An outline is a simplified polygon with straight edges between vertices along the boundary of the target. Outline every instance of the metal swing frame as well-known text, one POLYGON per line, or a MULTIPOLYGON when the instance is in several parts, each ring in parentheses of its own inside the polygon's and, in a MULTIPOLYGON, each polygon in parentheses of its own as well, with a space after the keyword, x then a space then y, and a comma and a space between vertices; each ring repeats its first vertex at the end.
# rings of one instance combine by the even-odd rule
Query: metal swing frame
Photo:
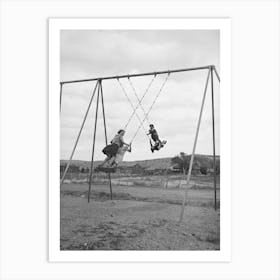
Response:
MULTIPOLYGON (((138 74, 131 74, 116 76, 111 76, 85 79, 64 81, 60 82, 60 112, 61 112, 63 92, 63 87, 65 84, 89 82, 93 82, 96 81, 90 100, 77 137, 74 146, 67 164, 60 182, 60 187, 61 187, 71 163, 74 154, 79 140, 96 92, 97 92, 96 113, 95 111, 94 130, 92 149, 91 164, 89 180, 88 198, 88 202, 90 202, 91 189, 92 183, 92 178, 94 167, 94 158, 96 135, 97 120, 99 105, 99 100, 101 96, 103 122, 105 138, 105 144, 108 145, 105 111, 103 90, 102 85, 102 81, 115 79, 119 80, 125 78, 129 78, 134 77, 149 76, 154 75, 154 77, 163 74, 168 74, 168 76, 172 73, 186 72, 190 71, 207 70, 207 76, 203 94, 195 136, 191 158, 187 178, 187 182, 184 194, 179 220, 180 223, 183 218, 185 206, 187 201, 188 192, 191 175, 196 148, 200 127, 209 81, 210 79, 211 87, 211 96, 212 118, 212 133, 213 153, 214 193, 214 207, 216 211, 217 209, 216 163, 216 154, 215 131, 215 118, 214 95, 214 81, 213 77, 215 72, 216 79, 220 82, 220 78, 214 65, 210 65, 206 66, 180 69, 142 73, 138 74)), ((138 104, 135 109, 132 105, 134 115, 139 107, 145 112, 140 102, 150 88, 151 82, 140 100, 132 84, 133 91, 138 100, 138 104)), ((144 119, 137 130, 137 134, 155 103, 155 99, 153 103, 145 115, 144 119)), ((113 199, 111 176, 110 171, 108 175, 110 190, 110 198, 113 199)), ((159 95, 164 85, 163 84, 158 95, 159 95)), ((167 77, 165 81, 166 83, 167 77)))

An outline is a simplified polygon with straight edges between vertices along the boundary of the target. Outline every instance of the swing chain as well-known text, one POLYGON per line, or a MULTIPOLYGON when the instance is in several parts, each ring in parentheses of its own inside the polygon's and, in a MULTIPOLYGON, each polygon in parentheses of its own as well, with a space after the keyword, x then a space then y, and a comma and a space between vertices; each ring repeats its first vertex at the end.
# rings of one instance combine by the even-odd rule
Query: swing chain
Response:
MULTIPOLYGON (((129 120, 125 126, 124 125, 124 130, 126 130, 126 129, 134 114, 135 114, 140 123, 141 123, 141 120, 139 116, 136 111, 138 109, 136 108, 135 108, 126 91, 123 85, 120 81, 119 79, 118 82, 120 85, 122 89, 122 90, 126 97, 129 103, 133 110, 133 112, 129 120)), ((142 125, 143 130, 146 136, 146 131, 144 127, 142 125)))
MULTIPOLYGON (((134 109, 125 126, 124 125, 125 130, 129 124, 136 113, 137 110, 141 104, 144 98, 147 94, 151 87, 156 77, 156 75, 155 75, 150 82, 144 93, 138 102, 137 106, 134 109)), ((129 101, 129 103, 132 103, 128 96, 128 95, 125 90, 119 79, 117 79, 123 91, 126 96, 126 97, 129 101)))
MULTIPOLYGON (((128 80, 132 89, 134 94, 136 97, 138 101, 138 107, 140 106, 142 110, 142 111, 144 114, 145 117, 146 113, 146 112, 142 105, 142 100, 139 99, 138 95, 134 86, 132 83, 131 79, 130 78, 129 76, 128 79, 128 80)), ((150 122, 147 116, 145 119, 149 125, 150 122)))
POLYGON ((164 81, 161 86, 161 87, 159 91, 154 99, 153 103, 152 104, 146 114, 144 118, 138 127, 133 137, 132 136, 131 144, 137 135, 139 131, 145 120, 151 111, 154 105, 162 91, 170 75, 170 73, 169 71, 164 81))

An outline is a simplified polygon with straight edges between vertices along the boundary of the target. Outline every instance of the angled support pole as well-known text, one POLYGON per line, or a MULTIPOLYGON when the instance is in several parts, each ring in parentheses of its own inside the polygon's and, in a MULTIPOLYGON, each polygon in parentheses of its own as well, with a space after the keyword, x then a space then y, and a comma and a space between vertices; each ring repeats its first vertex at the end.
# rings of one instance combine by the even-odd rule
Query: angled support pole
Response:
POLYGON ((219 82, 220 82, 220 78, 218 74, 215 66, 210 67, 213 69, 219 82))
POLYGON ((213 75, 213 71, 216 71, 214 67, 211 67, 211 94, 212 112, 212 126, 213 152, 213 163, 214 181, 214 206, 215 212, 217 209, 217 194, 216 177, 216 158, 215 139, 215 122, 214 103, 214 88, 213 75))
POLYGON ((62 99, 62 93, 63 87, 63 83, 60 83, 60 113, 61 113, 62 99))
POLYGON ((98 81, 95 85, 90 101, 86 112, 82 122, 82 124, 75 142, 74 147, 71 154, 66 167, 65 169, 60 183, 60 187, 61 187, 65 178, 65 177, 70 165, 74 154, 79 140, 84 126, 86 120, 92 103, 97 87, 98 83, 98 81))
POLYGON ((100 80, 96 83, 98 83, 98 89, 96 107, 95 120, 94 127, 94 131, 92 147, 91 165, 90 172, 89 181, 88 198, 88 204, 90 201, 91 187, 92 183, 92 179, 94 164, 94 154, 95 150, 96 134, 97 122, 98 116, 99 100, 100 92, 101 82, 100 80))
MULTIPOLYGON (((105 143, 107 147, 108 144, 107 131, 106 124, 105 111, 104 104, 103 89, 102 84, 102 80, 100 80, 101 99, 102 104, 103 120, 104 127, 105 139, 105 143)), ((110 197, 111 201, 113 199, 112 188, 111 178, 111 174, 109 171, 108 175, 110 191, 110 197)))
POLYGON ((211 68, 209 67, 204 91, 202 101, 199 117, 197 126, 196 131, 194 143, 193 147, 192 154, 188 171, 187 180, 184 197, 182 204, 181 211, 180 215, 179 222, 181 222, 183 218, 185 206, 187 198, 187 196, 190 180, 192 169, 195 153, 197 142, 199 132, 202 116, 205 100, 207 90, 208 86, 209 79, 211 71, 211 68))

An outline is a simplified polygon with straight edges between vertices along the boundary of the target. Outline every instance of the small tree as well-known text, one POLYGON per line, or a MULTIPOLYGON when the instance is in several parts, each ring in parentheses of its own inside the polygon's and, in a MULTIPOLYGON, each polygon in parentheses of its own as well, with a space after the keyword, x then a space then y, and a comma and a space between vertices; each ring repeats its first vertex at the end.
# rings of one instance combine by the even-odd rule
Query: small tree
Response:
POLYGON ((171 161, 174 164, 185 174, 188 171, 190 163, 190 156, 184 153, 185 152, 180 152, 180 154, 172 158, 171 161))

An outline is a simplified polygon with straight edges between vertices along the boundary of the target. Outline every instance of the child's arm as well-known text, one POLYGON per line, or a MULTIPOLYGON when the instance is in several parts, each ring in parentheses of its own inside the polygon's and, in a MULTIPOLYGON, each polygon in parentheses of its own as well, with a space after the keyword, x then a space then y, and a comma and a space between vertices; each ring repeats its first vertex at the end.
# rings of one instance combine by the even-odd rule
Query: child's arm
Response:
POLYGON ((131 142, 128 147, 128 150, 126 151, 131 152, 131 142))
POLYGON ((127 144, 128 143, 123 143, 124 145, 128 147, 128 151, 131 152, 131 143, 127 144))
POLYGON ((123 145, 129 146, 130 144, 125 143, 122 136, 121 138, 120 136, 120 140, 123 145))

